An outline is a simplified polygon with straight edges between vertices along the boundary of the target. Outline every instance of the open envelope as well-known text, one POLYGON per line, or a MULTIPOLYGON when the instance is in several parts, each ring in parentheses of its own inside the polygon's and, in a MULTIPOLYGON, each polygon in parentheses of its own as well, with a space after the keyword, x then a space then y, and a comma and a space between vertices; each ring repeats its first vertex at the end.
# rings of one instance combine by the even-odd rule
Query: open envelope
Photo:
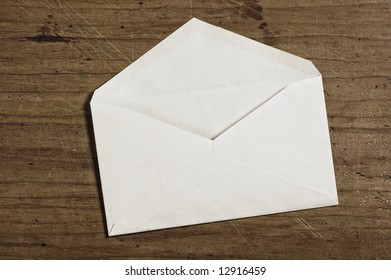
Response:
POLYGON ((109 236, 282 212, 334 205, 338 203, 321 75, 311 62, 193 18, 143 56, 95 91, 91 104, 93 121, 109 236))

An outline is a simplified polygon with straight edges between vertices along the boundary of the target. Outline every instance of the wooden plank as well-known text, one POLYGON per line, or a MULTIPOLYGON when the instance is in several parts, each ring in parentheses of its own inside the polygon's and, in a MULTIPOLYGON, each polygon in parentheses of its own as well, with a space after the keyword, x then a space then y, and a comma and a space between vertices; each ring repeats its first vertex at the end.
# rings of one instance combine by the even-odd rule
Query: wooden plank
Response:
POLYGON ((4 259, 116 259, 120 258, 261 259, 391 259, 391 219, 391 97, 390 93, 391 53, 391 5, 389 1, 333 0, 326 2, 309 0, 299 1, 245 0, 185 1, 91 1, 70 0, 48 1, 29 1, 18 0, 0 2, 0 257, 4 259), (253 39, 312 60, 323 75, 340 206, 164 230, 107 238, 91 120, 88 103, 94 90, 142 55, 193 16, 253 39))

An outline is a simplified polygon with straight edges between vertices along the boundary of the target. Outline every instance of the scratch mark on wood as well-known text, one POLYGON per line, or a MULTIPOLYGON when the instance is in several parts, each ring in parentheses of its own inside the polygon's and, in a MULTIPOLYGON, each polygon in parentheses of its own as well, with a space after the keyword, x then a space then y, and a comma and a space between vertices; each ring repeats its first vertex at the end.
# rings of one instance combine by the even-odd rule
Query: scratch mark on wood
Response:
MULTIPOLYGON (((82 35, 87 41, 85 44, 88 46, 90 46, 93 50, 98 56, 101 59, 99 60, 103 60, 103 58, 99 53, 99 52, 108 57, 112 59, 114 59, 113 57, 106 52, 105 52, 100 48, 96 46, 94 46, 83 32, 78 26, 77 28, 82 35)), ((109 69, 110 71, 110 72, 114 73, 113 69, 108 65, 106 61, 104 61, 105 67, 109 69)), ((118 64, 117 60, 116 63, 118 64)))
MULTIPOLYGON (((35 14, 20 6, 18 6, 18 8, 31 15, 37 19, 41 20, 42 19, 35 14)), ((12 5, 14 4, 12 1, 8 0, 7 1, 8 3, 12 5)), ((26 3, 25 4, 30 7, 32 7, 26 3)))
POLYGON ((323 49, 328 52, 334 55, 345 62, 352 65, 357 66, 362 69, 366 71, 374 76, 377 76, 377 73, 372 70, 368 68, 351 61, 340 55, 334 52, 327 49, 322 46, 322 50, 323 49))
POLYGON ((58 99, 63 101, 73 108, 79 109, 77 107, 68 101, 61 97, 57 97, 58 99))
POLYGON ((327 241, 324 237, 309 224, 304 218, 298 217, 293 219, 305 229, 309 231, 315 238, 325 240, 323 241, 327 241))
POLYGON ((114 59, 114 57, 109 54, 98 47, 93 45, 87 35, 77 26, 75 26, 77 30, 78 30, 81 35, 87 42, 86 41, 87 46, 91 47, 100 57, 102 60, 102 58, 98 53, 96 50, 98 49, 102 54, 109 58, 114 59))
POLYGON ((248 241, 238 229, 233 223, 231 220, 230 223, 241 237, 243 240, 247 245, 250 249, 250 250, 254 252, 254 249, 253 248, 248 241))

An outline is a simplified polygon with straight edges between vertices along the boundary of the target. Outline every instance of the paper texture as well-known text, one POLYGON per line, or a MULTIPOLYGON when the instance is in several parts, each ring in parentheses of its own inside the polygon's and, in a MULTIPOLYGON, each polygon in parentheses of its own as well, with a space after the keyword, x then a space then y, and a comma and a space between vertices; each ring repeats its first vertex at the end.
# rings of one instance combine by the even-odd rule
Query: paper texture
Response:
POLYGON ((321 75, 311 62, 198 20, 192 19, 143 56, 95 91, 91 104, 94 129, 108 230, 109 235, 116 235, 232 219, 334 205, 338 203, 321 75))

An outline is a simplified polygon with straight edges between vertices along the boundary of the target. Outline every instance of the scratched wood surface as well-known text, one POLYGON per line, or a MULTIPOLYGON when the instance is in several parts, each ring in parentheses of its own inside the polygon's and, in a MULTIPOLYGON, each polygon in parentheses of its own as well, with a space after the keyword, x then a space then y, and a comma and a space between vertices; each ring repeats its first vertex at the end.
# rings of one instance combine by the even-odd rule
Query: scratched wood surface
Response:
POLYGON ((367 0, 293 1, 273 0, 160 1, 2 0, 0 6, 0 259, 105 259, 142 258, 239 259, 391 259, 391 91, 391 2, 367 0), (340 205, 334 207, 186 227, 108 238, 106 234, 90 114, 88 104, 94 90, 151 48, 193 16, 256 40, 312 60, 323 75, 340 205))

